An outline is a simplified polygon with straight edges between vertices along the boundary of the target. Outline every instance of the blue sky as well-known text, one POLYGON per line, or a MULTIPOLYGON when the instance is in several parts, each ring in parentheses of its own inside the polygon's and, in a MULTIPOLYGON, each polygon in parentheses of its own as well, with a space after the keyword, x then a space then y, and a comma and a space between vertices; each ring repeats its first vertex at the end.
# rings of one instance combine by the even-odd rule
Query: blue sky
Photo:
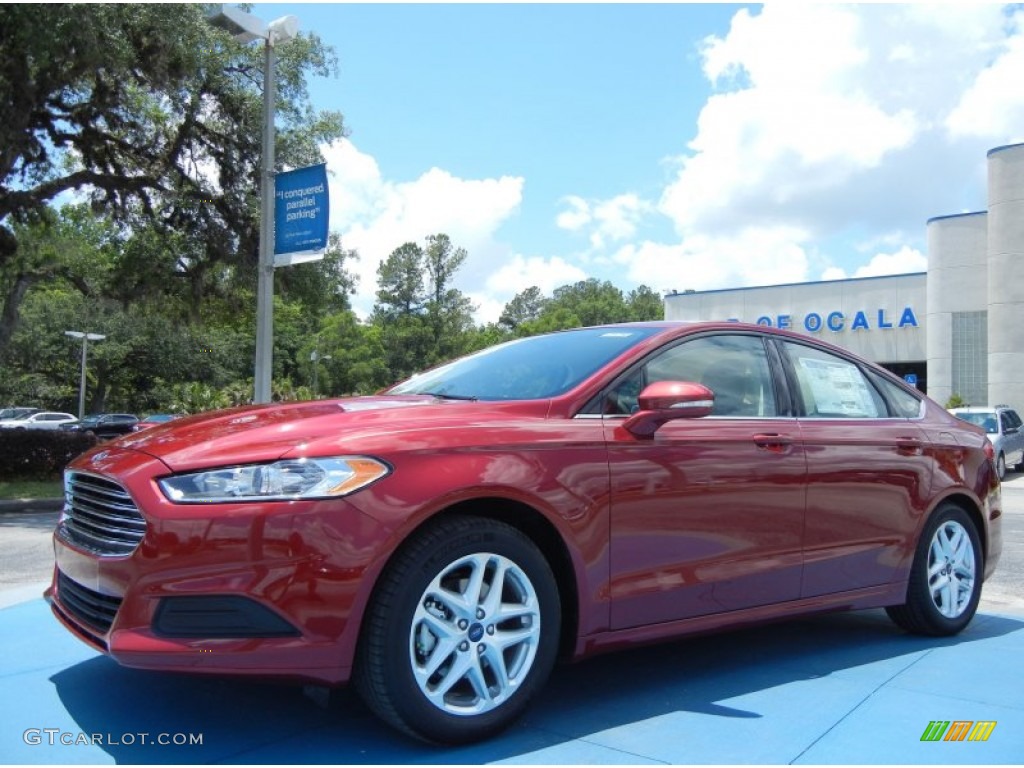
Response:
POLYGON ((1020 6, 781 3, 776 5, 676 4, 294 4, 256 4, 251 11, 268 21, 289 13, 335 48, 340 62, 340 77, 310 82, 315 105, 344 113, 350 137, 324 149, 331 177, 331 228, 360 254, 356 310, 365 315, 373 306, 377 264, 399 245, 443 231, 470 254, 456 284, 478 304, 478 321, 494 320, 515 293, 535 284, 549 294, 557 286, 589 277, 610 280, 625 291, 644 283, 657 290, 711 289, 925 270, 927 218, 985 208, 986 150, 1024 140, 1024 11, 1020 6))

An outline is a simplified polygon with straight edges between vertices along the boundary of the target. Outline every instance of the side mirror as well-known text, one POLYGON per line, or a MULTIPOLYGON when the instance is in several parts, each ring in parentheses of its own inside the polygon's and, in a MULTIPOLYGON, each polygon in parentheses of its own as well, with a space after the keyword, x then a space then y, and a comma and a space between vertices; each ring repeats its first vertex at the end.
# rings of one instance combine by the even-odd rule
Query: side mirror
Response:
POLYGON ((691 382, 660 381, 647 386, 638 397, 639 410, 623 422, 624 428, 638 438, 650 438, 665 422, 683 418, 699 418, 711 414, 714 404, 714 393, 703 385, 691 382))

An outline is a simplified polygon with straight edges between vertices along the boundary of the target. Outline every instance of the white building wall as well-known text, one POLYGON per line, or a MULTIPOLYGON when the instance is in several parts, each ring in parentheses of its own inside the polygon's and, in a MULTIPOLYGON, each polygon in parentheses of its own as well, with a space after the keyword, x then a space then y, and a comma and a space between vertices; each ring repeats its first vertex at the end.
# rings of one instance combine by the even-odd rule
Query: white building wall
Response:
POLYGON ((735 320, 790 329, 837 344, 869 359, 880 362, 917 362, 926 360, 926 274, 915 274, 762 287, 672 294, 665 298, 665 316, 667 320, 735 320))
POLYGON ((928 389, 930 397, 944 404, 954 392, 953 377, 953 313, 980 311, 988 306, 987 240, 988 216, 985 212, 967 214, 937 217, 927 222, 928 275, 927 280, 927 340, 928 389))
POLYGON ((1020 280, 1020 268, 1024 258, 1024 143, 991 150, 988 154, 988 302, 989 404, 1007 403, 1024 408, 1024 280, 1020 280))

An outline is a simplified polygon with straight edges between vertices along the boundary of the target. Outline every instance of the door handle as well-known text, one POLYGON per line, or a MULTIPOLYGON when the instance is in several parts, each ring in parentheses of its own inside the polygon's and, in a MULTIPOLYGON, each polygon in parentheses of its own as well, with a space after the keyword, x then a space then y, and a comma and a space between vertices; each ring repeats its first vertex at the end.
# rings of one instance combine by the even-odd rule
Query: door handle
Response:
POLYGON ((753 440, 758 447, 774 453, 785 453, 793 443, 793 439, 787 436, 778 434, 757 434, 753 436, 753 440))

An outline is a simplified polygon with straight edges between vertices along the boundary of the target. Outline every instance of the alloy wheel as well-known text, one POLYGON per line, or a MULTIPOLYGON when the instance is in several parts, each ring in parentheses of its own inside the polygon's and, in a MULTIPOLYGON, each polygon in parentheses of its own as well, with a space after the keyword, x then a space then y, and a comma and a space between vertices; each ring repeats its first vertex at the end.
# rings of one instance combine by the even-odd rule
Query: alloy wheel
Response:
POLYGON ((440 571, 424 591, 412 620, 409 636, 409 657, 416 683, 425 697, 437 708, 454 715, 477 715, 494 709, 507 700, 529 673, 536 656, 541 634, 540 608, 535 588, 522 568, 508 558, 492 553, 476 553, 456 560, 440 571))
POLYGON ((971 601, 977 576, 975 553, 970 536, 965 528, 955 520, 947 520, 938 527, 930 543, 928 565, 928 586, 932 601, 939 612, 948 619, 956 618, 964 612, 971 601))

